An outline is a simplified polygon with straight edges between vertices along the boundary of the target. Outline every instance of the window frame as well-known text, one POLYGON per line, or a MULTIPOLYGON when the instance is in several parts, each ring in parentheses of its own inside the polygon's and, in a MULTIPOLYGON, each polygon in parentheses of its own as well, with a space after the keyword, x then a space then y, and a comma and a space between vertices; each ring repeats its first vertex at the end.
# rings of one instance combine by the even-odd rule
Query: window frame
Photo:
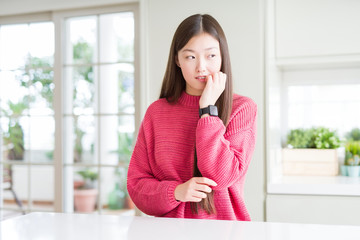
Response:
MULTIPOLYGON (((135 29, 134 44, 134 80, 135 120, 135 131, 134 136, 137 136, 137 130, 140 125, 140 90, 139 77, 140 73, 139 54, 139 19, 138 4, 120 4, 122 5, 107 6, 103 7, 87 8, 77 10, 59 11, 53 13, 53 21, 55 25, 55 48, 54 71, 54 80, 55 86, 62 86, 55 88, 54 96, 54 109, 58 109, 55 112, 55 128, 57 132, 55 132, 55 148, 54 152, 55 170, 55 176, 57 176, 55 180, 55 212, 66 212, 65 198, 70 196, 65 196, 65 185, 73 184, 70 182, 66 182, 64 169, 65 167, 63 159, 64 141, 64 108, 62 98, 63 100, 64 81, 63 64, 65 63, 66 51, 65 45, 66 41, 65 36, 66 26, 65 19, 73 17, 79 17, 91 15, 97 15, 124 12, 133 12, 134 16, 134 25, 135 29)), ((107 166, 98 163, 99 171, 101 166, 107 166)), ((76 164, 77 167, 82 165, 76 164)), ((99 196, 102 194, 99 191, 99 196)), ((102 202, 99 202, 100 207, 102 202)), ((101 207, 98 208, 101 212, 101 207)))

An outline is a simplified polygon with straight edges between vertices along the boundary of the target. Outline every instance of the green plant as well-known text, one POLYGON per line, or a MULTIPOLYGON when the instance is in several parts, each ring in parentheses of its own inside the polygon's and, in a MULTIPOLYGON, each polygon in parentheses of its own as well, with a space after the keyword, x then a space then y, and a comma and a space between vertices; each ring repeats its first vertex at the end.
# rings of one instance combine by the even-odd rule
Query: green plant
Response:
POLYGON ((360 161, 359 157, 360 155, 360 141, 353 141, 351 140, 347 142, 345 146, 345 165, 351 166, 355 166, 359 165, 360 161))
POLYGON ((291 130, 287 136, 287 144, 291 145, 294 148, 308 148, 309 146, 310 141, 311 137, 310 131, 301 128, 299 129, 295 129, 291 130))
POLYGON ((315 148, 320 149, 334 149, 340 147, 340 140, 335 131, 332 131, 327 128, 321 127, 320 127, 313 130, 312 139, 310 146, 315 146, 315 148))
POLYGON ((132 133, 128 133, 118 132, 118 147, 117 151, 113 151, 118 154, 118 161, 120 165, 123 165, 128 166, 131 157, 132 151, 133 135, 132 133))
POLYGON ((46 103, 52 110, 53 106, 53 93, 55 86, 53 82, 53 77, 54 73, 52 67, 52 57, 45 57, 41 58, 35 57, 31 57, 26 60, 25 69, 28 69, 23 74, 18 76, 17 78, 21 86, 25 88, 30 88, 35 94, 31 98, 29 97, 30 102, 35 102, 38 97, 42 100, 46 100, 46 103))
POLYGON ((349 141, 360 141, 360 128, 353 128, 350 132, 346 134, 346 139, 349 141))
POLYGON ((291 130, 287 136, 287 144, 292 146, 294 148, 306 148, 329 149, 334 149, 340 147, 340 140, 335 131, 331 131, 330 129, 322 127, 317 128, 305 129, 298 128, 300 129, 295 129, 291 130))
POLYGON ((22 114, 25 109, 28 108, 28 99, 24 97, 22 100, 17 103, 14 103, 10 101, 8 102, 9 110, 3 110, 4 115, 9 118, 8 131, 4 133, 3 138, 4 142, 7 147, 8 151, 8 159, 13 160, 22 160, 24 157, 24 153, 25 149, 24 144, 24 132, 22 127, 19 121, 22 114))
POLYGON ((95 183, 98 177, 98 173, 97 172, 92 170, 88 168, 87 169, 79 171, 77 171, 77 175, 78 174, 83 178, 84 182, 84 184, 78 188, 82 189, 90 189, 95 188, 95 183))

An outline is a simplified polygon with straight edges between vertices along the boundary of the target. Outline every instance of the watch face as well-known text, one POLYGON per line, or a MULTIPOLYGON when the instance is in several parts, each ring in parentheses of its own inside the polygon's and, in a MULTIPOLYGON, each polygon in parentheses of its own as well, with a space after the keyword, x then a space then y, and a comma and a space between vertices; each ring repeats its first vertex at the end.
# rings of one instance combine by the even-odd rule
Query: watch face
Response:
POLYGON ((216 106, 210 105, 209 107, 210 113, 208 113, 212 116, 218 116, 218 110, 216 106))

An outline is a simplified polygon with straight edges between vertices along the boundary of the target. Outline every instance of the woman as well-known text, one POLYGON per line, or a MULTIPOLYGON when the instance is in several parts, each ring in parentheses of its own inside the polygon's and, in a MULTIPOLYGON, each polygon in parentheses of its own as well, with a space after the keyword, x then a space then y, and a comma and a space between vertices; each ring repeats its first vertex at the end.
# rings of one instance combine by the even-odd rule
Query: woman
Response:
POLYGON ((174 35, 160 95, 160 99, 151 104, 148 108, 140 128, 139 133, 129 167, 127 184, 130 196, 138 208, 146 214, 165 217, 238 220, 251 220, 244 203, 243 192, 245 176, 254 150, 256 131, 256 105, 251 99, 233 93, 230 60, 227 43, 223 30, 217 21, 209 15, 202 15, 198 14, 189 17, 180 24, 174 35))

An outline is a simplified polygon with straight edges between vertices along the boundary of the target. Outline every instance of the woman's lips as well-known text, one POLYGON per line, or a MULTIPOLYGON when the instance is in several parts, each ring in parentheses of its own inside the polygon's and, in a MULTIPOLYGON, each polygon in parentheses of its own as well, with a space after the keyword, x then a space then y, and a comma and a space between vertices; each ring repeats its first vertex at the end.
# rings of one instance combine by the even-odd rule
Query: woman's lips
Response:
POLYGON ((206 80, 206 76, 199 76, 195 78, 201 82, 205 82, 206 80))

